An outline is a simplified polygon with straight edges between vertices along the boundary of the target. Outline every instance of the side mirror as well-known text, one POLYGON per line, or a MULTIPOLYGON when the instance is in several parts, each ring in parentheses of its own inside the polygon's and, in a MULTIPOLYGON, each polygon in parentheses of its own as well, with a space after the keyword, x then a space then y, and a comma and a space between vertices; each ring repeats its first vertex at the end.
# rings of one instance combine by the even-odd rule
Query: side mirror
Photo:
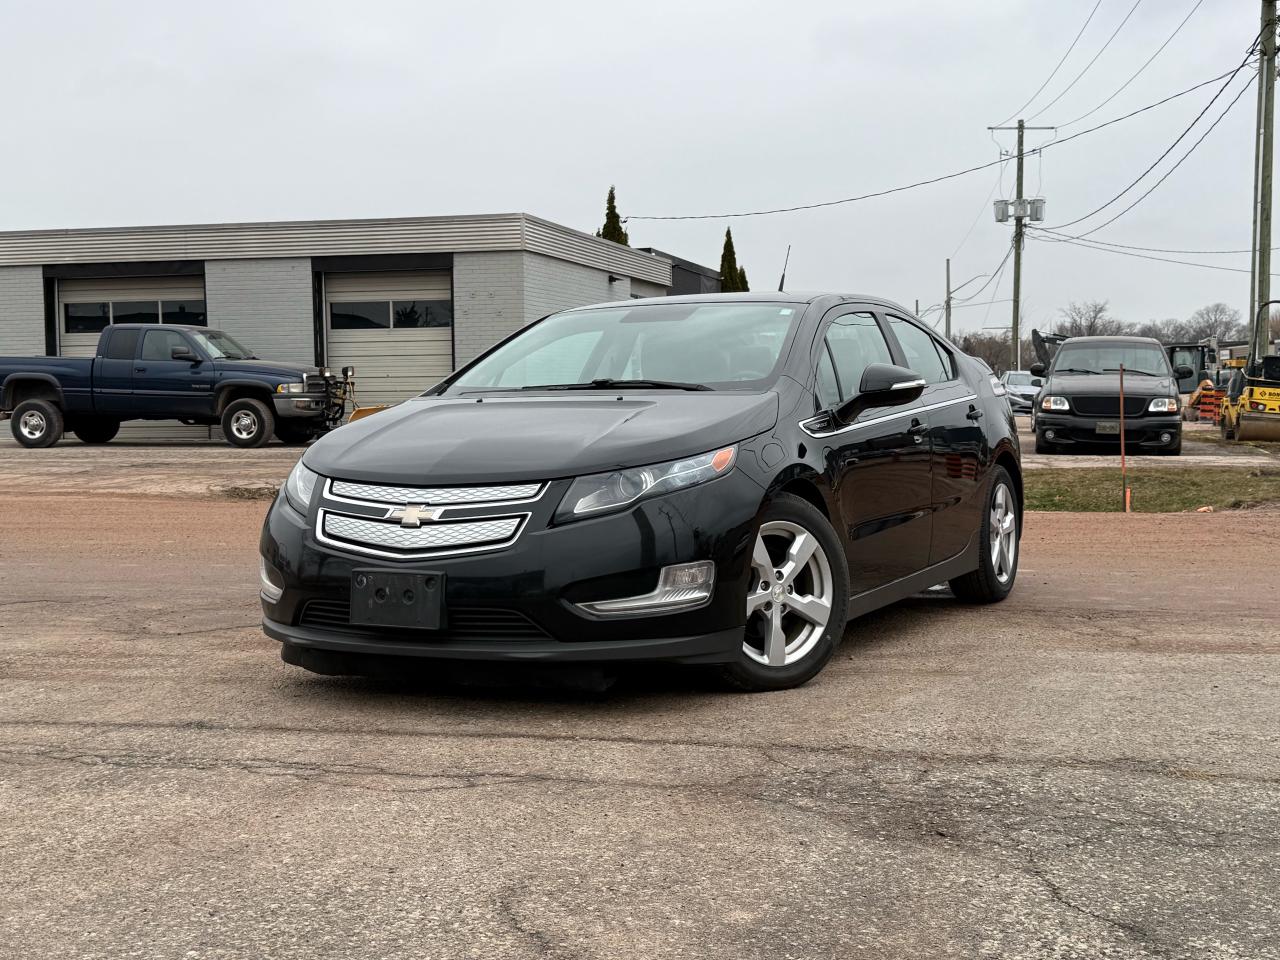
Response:
POLYGON ((176 346, 171 349, 171 359, 176 360, 180 360, 195 363, 199 363, 199 358, 193 353, 189 347, 180 346, 176 346))
POLYGON ((1175 367, 1174 372, 1176 379, 1185 379, 1194 376, 1195 371, 1188 365, 1183 364, 1175 367))
POLYGON ((1043 381, 1040 377, 1036 377, 1032 379, 1031 384, 1032 387, 1039 388, 1043 387, 1043 381))
POLYGON ((865 409, 897 406, 910 403, 919 398, 927 383, 926 379, 910 369, 894 365, 877 363, 869 365, 864 371, 857 394, 835 410, 835 418, 846 424, 853 422, 865 409))
POLYGON ((1034 377, 1043 377, 1047 371, 1045 364, 1037 361, 1030 366, 1029 371, 1034 377))

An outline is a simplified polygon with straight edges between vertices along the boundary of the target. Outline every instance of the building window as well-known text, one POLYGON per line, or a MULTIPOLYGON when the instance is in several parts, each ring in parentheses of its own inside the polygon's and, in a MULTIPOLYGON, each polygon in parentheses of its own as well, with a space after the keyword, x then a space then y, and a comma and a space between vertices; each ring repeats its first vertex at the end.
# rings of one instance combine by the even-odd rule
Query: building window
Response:
POLYGON ((147 323, 154 324, 159 322, 159 316, 158 301, 112 301, 112 323, 147 323))
POLYGON ((452 325, 452 303, 448 300, 403 300, 392 302, 393 325, 398 328, 407 327, 448 327, 452 325))
POLYGON ((357 330, 387 328, 391 326, 390 311, 390 303, 386 301, 372 301, 368 302, 346 302, 330 304, 330 320, 331 328, 337 330, 357 330))
POLYGON ((169 324, 179 324, 204 327, 208 325, 205 300, 176 300, 176 301, 162 301, 162 322, 169 324))
POLYGON ((98 333, 110 325, 110 303, 101 303, 80 303, 64 304, 64 328, 66 333, 98 333))

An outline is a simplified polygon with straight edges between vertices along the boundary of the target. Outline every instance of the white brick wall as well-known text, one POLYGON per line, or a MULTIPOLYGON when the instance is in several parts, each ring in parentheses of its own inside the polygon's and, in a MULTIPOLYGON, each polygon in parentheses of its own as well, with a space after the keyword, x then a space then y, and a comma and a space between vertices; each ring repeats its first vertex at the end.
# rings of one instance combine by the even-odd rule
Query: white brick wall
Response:
POLYGON ((629 299, 633 280, 620 274, 621 280, 610 283, 609 272, 532 253, 524 253, 525 294, 524 315, 527 323, 559 310, 598 303, 629 299))
POLYGON ((0 266, 0 355, 45 355, 43 275, 41 266, 0 266))
POLYGON ((644 280, 632 279, 630 286, 631 295, 644 298, 666 296, 668 292, 668 288, 656 283, 652 283, 644 280))
POLYGON ((519 252, 500 252, 496 253, 458 253, 453 257, 453 276, 455 365, 462 366, 494 343, 525 325, 523 255, 519 252))
POLYGON ((205 262, 205 286, 209 325, 227 331, 261 358, 310 364, 315 362, 312 271, 310 258, 273 258, 238 260, 211 260, 205 262))

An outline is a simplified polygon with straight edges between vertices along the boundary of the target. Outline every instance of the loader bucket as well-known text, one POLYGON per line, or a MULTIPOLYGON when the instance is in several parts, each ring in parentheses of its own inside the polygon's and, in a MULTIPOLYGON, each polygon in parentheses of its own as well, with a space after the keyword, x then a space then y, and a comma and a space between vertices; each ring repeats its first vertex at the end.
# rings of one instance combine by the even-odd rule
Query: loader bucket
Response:
POLYGON ((387 409, 389 405, 371 405, 369 406, 359 407, 353 410, 348 419, 348 422, 354 422, 387 409))

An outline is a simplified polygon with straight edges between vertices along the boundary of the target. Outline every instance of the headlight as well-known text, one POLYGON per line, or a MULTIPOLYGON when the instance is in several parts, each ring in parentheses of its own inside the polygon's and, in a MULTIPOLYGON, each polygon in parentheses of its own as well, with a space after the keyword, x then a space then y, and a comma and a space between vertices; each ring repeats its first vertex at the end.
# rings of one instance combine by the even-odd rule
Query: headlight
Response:
POLYGON ((1068 401, 1065 397, 1057 396, 1045 396, 1041 402, 1041 409, 1047 411, 1066 411, 1070 409, 1068 401))
POLYGON ((668 492, 706 482, 729 472, 736 459, 736 446, 730 446, 689 458, 653 465, 582 477, 574 481, 556 513, 556 521, 566 521, 626 507, 642 498, 668 492))
POLYGON ((1173 398, 1155 398, 1150 401, 1148 408, 1148 412, 1162 412, 1164 413, 1177 412, 1178 408, 1178 400, 1173 398))
POLYGON ((282 383, 277 386, 276 393, 303 393, 306 389, 305 383, 299 382, 293 382, 291 383, 282 383))
POLYGON ((309 507, 319 475, 307 468, 299 461, 288 476, 284 488, 285 497, 291 506, 305 517, 308 513, 309 507))
POLYGON ((323 367, 320 372, 321 376, 326 379, 333 377, 333 374, 331 368, 323 367))

